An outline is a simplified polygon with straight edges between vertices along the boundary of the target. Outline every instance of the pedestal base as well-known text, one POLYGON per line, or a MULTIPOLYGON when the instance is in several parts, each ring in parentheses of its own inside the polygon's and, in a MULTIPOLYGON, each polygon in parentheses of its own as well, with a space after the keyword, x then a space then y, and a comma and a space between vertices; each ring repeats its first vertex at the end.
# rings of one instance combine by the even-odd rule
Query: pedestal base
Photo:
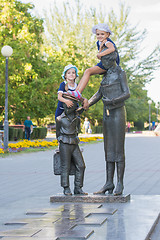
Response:
POLYGON ((50 198, 50 202, 75 202, 92 203, 111 203, 115 202, 124 203, 130 201, 130 194, 124 195, 115 196, 113 195, 96 195, 90 194, 88 195, 74 195, 70 196, 60 195, 55 195, 51 197, 50 198))

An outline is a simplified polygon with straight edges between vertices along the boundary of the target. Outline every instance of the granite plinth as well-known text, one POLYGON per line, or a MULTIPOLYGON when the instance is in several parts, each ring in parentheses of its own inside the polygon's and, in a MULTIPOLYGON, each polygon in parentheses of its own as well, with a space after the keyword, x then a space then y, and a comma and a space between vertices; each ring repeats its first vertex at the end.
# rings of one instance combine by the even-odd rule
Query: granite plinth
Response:
POLYGON ((62 195, 55 195, 51 197, 50 198, 50 202, 75 202, 92 203, 111 203, 115 202, 124 203, 130 201, 130 194, 126 195, 121 195, 117 196, 111 195, 96 195, 91 194, 87 195, 74 195, 70 196, 62 195))

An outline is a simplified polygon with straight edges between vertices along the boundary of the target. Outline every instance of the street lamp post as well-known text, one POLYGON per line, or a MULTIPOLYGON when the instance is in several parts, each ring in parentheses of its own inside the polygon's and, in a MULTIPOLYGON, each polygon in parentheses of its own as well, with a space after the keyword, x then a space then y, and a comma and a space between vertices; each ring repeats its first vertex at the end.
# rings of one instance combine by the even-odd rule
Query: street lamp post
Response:
POLYGON ((149 108, 149 132, 151 129, 151 108, 152 100, 148 100, 149 108))
POLYGON ((8 124, 8 58, 12 55, 13 51, 13 49, 9 46, 7 45, 2 47, 1 52, 4 57, 6 57, 6 63, 5 80, 5 112, 4 129, 4 150, 7 150, 8 148, 8 137, 9 133, 8 129, 9 131, 8 124))

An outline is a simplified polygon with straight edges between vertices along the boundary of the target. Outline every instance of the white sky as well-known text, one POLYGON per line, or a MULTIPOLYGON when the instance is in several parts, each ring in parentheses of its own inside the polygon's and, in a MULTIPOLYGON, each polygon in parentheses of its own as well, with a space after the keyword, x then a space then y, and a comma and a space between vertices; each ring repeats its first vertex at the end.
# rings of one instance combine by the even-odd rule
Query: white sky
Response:
MULTIPOLYGON (((151 52, 160 42, 159 37, 160 39, 160 0, 123 0, 122 3, 125 3, 125 7, 130 7, 129 22, 131 24, 134 26, 138 24, 137 31, 140 31, 146 29, 148 34, 146 38, 143 43, 145 48, 144 55, 148 56, 151 52)), ((103 7, 103 4, 108 13, 113 9, 116 14, 119 14, 119 8, 120 0, 81 0, 80 1, 86 8, 91 6, 97 8, 100 2, 103 7)), ((156 102, 160 102, 160 82, 159 78, 160 74, 160 69, 155 72, 153 81, 147 86, 148 95, 152 100, 156 102)), ((42 15, 44 9, 49 9, 54 0, 20 0, 25 3, 32 2, 35 6, 35 11, 42 15)), ((72 0, 64 1, 66 0, 55 0, 59 6, 63 1, 67 2, 72 3, 72 0)))

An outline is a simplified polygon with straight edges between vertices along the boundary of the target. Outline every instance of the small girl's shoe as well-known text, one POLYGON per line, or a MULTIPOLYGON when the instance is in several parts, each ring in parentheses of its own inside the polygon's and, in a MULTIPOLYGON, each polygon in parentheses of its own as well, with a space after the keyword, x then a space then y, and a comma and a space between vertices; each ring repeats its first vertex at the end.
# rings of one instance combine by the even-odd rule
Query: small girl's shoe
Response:
POLYGON ((64 192, 63 190, 64 195, 68 195, 66 196, 72 195, 72 193, 69 187, 64 187, 64 192))
POLYGON ((81 187, 75 187, 74 190, 74 194, 79 195, 77 194, 82 195, 88 195, 88 193, 84 192, 81 187))
POLYGON ((82 96, 80 92, 77 90, 73 91, 69 90, 66 92, 73 96, 79 99, 81 99, 82 96))

